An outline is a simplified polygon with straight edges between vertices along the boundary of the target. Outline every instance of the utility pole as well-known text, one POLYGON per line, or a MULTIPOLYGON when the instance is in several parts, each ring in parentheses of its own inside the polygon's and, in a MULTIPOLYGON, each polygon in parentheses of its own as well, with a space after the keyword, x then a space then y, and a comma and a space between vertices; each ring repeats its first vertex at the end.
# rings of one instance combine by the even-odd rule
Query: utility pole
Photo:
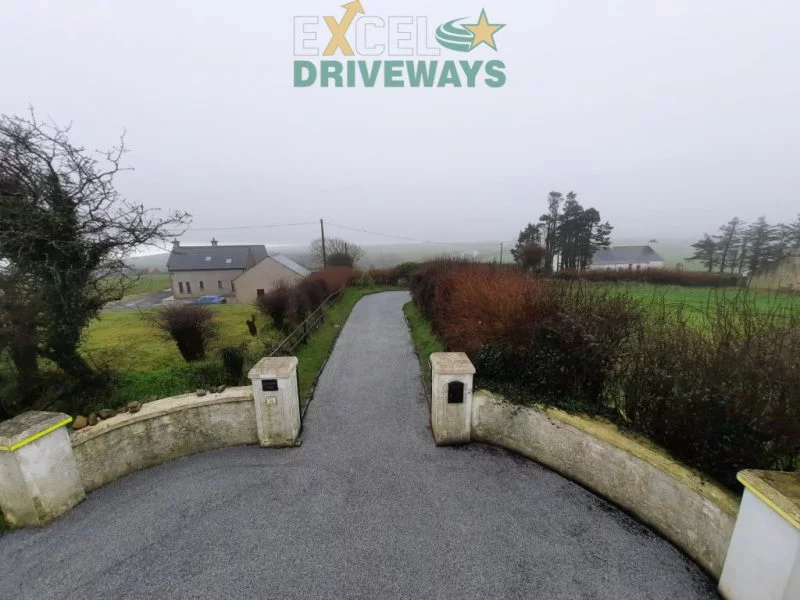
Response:
POLYGON ((505 243, 501 242, 500 247, 500 262, 501 266, 503 264, 504 252, 504 244, 505 243))
POLYGON ((327 257, 325 240, 324 223, 323 219, 320 219, 321 233, 322 250, 323 258, 323 268, 326 269, 327 267, 327 257))

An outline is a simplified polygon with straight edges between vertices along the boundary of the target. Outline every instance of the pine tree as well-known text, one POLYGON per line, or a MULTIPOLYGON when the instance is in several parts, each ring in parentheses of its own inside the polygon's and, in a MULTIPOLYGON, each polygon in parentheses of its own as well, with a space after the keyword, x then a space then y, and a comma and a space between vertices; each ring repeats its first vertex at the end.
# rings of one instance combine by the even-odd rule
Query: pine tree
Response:
POLYGON ((712 272, 718 262, 718 246, 716 241, 706 233, 703 238, 691 246, 695 249, 695 253, 692 257, 685 259, 688 261, 701 261, 708 272, 712 272))
POLYGON ((511 253, 517 263, 522 264, 525 254, 524 252, 525 248, 531 245, 541 245, 541 231, 538 225, 530 223, 519 233, 517 244, 511 251, 511 253))
POLYGON ((725 225, 720 228, 720 234, 714 236, 719 250, 719 272, 724 273, 729 264, 735 264, 735 256, 737 255, 742 242, 742 237, 741 233, 745 223, 737 217, 735 217, 725 225))

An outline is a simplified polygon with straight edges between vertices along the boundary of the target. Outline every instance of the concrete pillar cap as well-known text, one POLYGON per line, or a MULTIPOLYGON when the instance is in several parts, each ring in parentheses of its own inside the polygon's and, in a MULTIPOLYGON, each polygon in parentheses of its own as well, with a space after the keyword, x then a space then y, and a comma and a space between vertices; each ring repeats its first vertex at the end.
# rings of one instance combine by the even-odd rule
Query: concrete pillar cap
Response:
POLYGON ((17 416, 7 421, 0 423, 0 452, 12 452, 41 438, 51 432, 68 425, 72 422, 72 418, 65 414, 39 411, 30 411, 17 416))
POLYGON ((738 480, 755 496, 761 500, 796 528, 800 530, 800 473, 767 471, 746 470, 738 473, 738 480))
POLYGON ((263 358, 251 369, 248 375, 249 379, 264 379, 285 378, 290 377, 295 373, 299 360, 295 357, 275 357, 273 358, 263 358))
POLYGON ((443 375, 452 375, 475 374, 476 370, 469 358, 465 353, 433 353, 430 357, 430 362, 433 373, 443 375))

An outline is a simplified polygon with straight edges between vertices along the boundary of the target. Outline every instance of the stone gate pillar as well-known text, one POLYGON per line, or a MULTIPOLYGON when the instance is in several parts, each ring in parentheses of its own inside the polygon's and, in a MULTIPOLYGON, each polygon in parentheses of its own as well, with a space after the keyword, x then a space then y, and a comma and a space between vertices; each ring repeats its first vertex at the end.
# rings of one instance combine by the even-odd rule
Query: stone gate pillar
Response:
POLYGON ((476 370, 465 353, 433 353, 430 358, 432 374, 431 423, 436 445, 450 445, 469 444, 471 437, 473 377, 476 370))
POLYGON ((297 444, 301 423, 297 371, 298 359, 294 357, 263 358, 248 374, 252 382, 259 442, 262 447, 291 447, 297 444))
POLYGON ((0 502, 6 521, 14 527, 38 526, 46 524, 66 512, 85 498, 85 494, 66 427, 72 422, 72 418, 64 414, 45 412, 28 412, 0 424, 0 502))

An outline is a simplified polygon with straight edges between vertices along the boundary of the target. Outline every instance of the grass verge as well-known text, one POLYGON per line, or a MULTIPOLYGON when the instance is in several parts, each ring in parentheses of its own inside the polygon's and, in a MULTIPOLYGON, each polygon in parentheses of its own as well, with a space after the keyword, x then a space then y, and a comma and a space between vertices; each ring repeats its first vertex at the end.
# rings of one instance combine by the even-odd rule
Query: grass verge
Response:
POLYGON ((365 296, 386 291, 397 291, 398 287, 388 286, 373 286, 369 287, 358 287, 348 288, 337 302, 329 309, 322 324, 297 351, 299 392, 302 411, 303 411, 313 396, 318 378, 332 351, 335 341, 357 302, 365 296))
POLYGON ((410 331, 412 339, 420 364, 424 387, 429 400, 431 393, 431 381, 432 377, 429 358, 432 353, 445 351, 445 346, 436 336, 429 322, 413 302, 409 302, 403 309, 410 331))

